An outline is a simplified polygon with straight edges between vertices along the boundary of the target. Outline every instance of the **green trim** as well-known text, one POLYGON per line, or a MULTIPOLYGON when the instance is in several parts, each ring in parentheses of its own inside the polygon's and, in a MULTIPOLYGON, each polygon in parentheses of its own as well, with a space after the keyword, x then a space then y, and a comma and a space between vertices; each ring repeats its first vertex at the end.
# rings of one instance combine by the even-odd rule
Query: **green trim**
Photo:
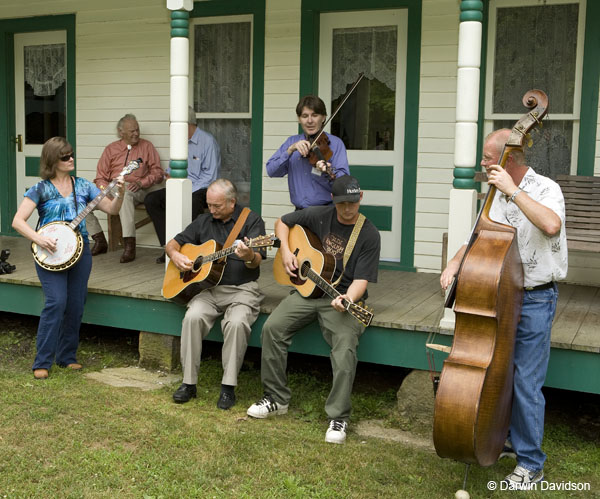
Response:
POLYGON ((170 176, 174 178, 187 178, 187 174, 188 174, 187 170, 188 162, 187 160, 170 160, 169 164, 170 170, 170 176))
MULTIPOLYGON (((170 302, 138 299, 95 293, 89 293, 82 322, 107 326, 179 336, 185 308, 170 302)), ((357 354, 360 361, 425 370, 429 369, 424 346, 430 333, 421 331, 395 329, 371 326, 361 339, 357 354)), ((600 354, 580 351, 552 348, 545 386, 600 394, 600 354)), ((43 292, 40 286, 16 284, 0 282, 0 311, 39 316, 44 304, 43 292)), ((289 351, 314 355, 329 356, 329 348, 323 339, 318 323, 314 322, 301 329, 295 337, 289 351)), ((268 314, 261 313, 252 328, 249 346, 261 347, 260 333, 268 314)), ((223 341, 218 320, 216 325, 208 336, 208 340, 223 341)), ((436 343, 450 345, 452 336, 440 334, 436 336, 436 343)), ((437 351, 433 353, 436 366, 441 369, 445 355, 437 351)))
POLYGON ((189 29, 177 28, 173 28, 170 32, 170 36, 173 37, 189 38, 189 29))
POLYGON ((260 214, 262 210, 263 141, 264 113, 264 76, 265 44, 265 0, 254 0, 250 2, 243 0, 232 0, 225 2, 218 0, 209 0, 211 1, 195 2, 190 17, 207 17, 249 14, 253 15, 252 94, 251 143, 251 172, 250 195, 250 208, 260 214))
POLYGON ((376 166, 362 165, 350 165, 350 174, 356 177, 362 190, 392 191, 393 183, 393 166, 376 166))
POLYGON ((383 231, 392 231, 392 207, 388 206, 361 205, 359 211, 375 225, 378 230, 383 231))
POLYGON ((66 97, 67 119, 67 139, 77 151, 76 134, 76 52, 75 38, 76 30, 75 15, 59 15, 0 20, 0 66, 3 70, 4 77, 0 79, 0 113, 5 119, 0 120, 0 176, 6 181, 0 183, 0 235, 16 235, 11 226, 11 222, 14 215, 19 197, 16 191, 16 155, 13 140, 16 128, 14 116, 15 103, 14 82, 14 34, 19 33, 55 30, 66 30, 67 48, 67 93, 66 97))
MULTIPOLYGON (((485 1, 483 8, 483 13, 482 28, 480 74, 479 97, 478 124, 477 151, 477 161, 474 170, 481 171, 480 163, 481 161, 484 137, 483 134, 485 115, 485 94, 487 59, 487 55, 489 16, 489 1, 485 1)), ((474 187, 478 192, 481 192, 481 183, 477 182, 474 187)))
MULTIPOLYGON (((25 172, 26 176, 33 177, 39 177, 40 169, 40 157, 25 157, 25 172)), ((16 194, 19 195, 19 193, 16 194)))
POLYGON ((582 80, 578 153, 577 175, 593 176, 596 150, 598 107, 598 100, 600 73, 600 31, 597 25, 600 18, 600 1, 587 0, 586 5, 586 15, 582 80))
POLYGON ((414 269, 415 218, 418 141, 420 68, 420 59, 422 12, 421 0, 373 0, 367 3, 362 0, 303 0, 301 10, 300 90, 299 97, 318 91, 318 67, 320 14, 327 12, 362 10, 393 9, 408 8, 407 31, 406 77, 404 156, 403 186, 402 199, 402 222, 400 263, 393 268, 414 269))

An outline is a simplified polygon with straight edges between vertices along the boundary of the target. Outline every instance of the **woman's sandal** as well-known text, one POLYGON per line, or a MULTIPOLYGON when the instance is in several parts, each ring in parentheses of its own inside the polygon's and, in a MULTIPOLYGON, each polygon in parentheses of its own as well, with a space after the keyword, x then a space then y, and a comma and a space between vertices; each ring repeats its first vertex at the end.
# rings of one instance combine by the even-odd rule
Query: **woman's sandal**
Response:
POLYGON ((49 375, 48 369, 45 369, 42 368, 38 369, 34 369, 33 372, 34 378, 39 380, 44 379, 48 379, 49 375))

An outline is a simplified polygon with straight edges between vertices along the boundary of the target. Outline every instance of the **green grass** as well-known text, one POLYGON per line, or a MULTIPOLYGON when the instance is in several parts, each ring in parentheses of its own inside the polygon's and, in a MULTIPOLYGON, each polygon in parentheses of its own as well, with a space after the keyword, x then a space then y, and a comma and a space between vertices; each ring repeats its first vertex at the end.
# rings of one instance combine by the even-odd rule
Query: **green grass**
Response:
MULTIPOLYGON (((395 393, 406 371, 360 363, 353 396, 354 411, 347 443, 340 447, 323 442, 327 421, 323 408, 331 378, 328 360, 298 355, 290 357, 289 381, 293 394, 289 415, 262 421, 245 418, 245 409, 261 395, 258 349, 249 350, 237 391, 238 403, 230 412, 216 409, 221 373, 219 345, 207 343, 198 386, 198 398, 183 405, 174 404, 170 396, 177 385, 150 392, 129 388, 115 388, 86 379, 82 374, 54 367, 48 380, 35 382, 30 370, 34 354, 36 318, 0 313, 0 497, 254 497, 331 498, 354 497, 450 498, 462 485, 464 465, 439 458, 433 453, 380 439, 360 437, 351 425, 363 419, 382 419, 387 427, 399 427, 395 393)), ((544 448, 549 456, 545 470, 548 482, 590 482, 591 492, 533 492, 526 497, 600 497, 600 397, 579 393, 548 390, 547 426, 544 448)), ((122 330, 83 326, 79 359, 85 372, 137 364, 137 337, 122 330)), ((505 460, 489 468, 471 467, 468 486, 471 497, 521 497, 515 492, 487 490, 487 482, 501 480, 515 464, 505 460)))

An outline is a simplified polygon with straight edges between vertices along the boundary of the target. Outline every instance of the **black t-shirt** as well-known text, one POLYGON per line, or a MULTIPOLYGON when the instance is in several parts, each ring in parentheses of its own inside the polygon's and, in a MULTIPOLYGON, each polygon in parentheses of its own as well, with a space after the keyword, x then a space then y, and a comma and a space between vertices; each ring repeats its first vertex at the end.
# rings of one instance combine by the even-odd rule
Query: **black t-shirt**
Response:
MULTIPOLYGON (((316 206, 297 211, 284 215, 281 219, 289 228, 297 224, 308 229, 316 235, 322 243, 324 251, 333 255, 336 260, 336 267, 333 282, 337 280, 343 267, 343 255, 354 226, 342 224, 338 221, 335 205, 329 206, 316 206)), ((377 278, 380 250, 380 235, 377 228, 366 218, 354 248, 345 268, 343 276, 336 289, 342 294, 346 292, 353 280, 366 280, 370 282, 377 282, 377 278)), ((366 291, 363 300, 369 295, 366 291)))
MULTIPOLYGON (((199 245, 213 239, 222 246, 233 228, 243 208, 236 204, 232 217, 225 223, 212 217, 210 213, 201 214, 179 234, 173 238, 181 245, 189 243, 199 245)), ((237 285, 252 281, 257 280, 260 274, 260 266, 256 268, 248 268, 242 260, 232 253, 227 258, 223 276, 219 285, 237 285)), ((264 222, 259 215, 251 210, 237 238, 243 240, 244 236, 250 239, 266 234, 264 222)), ((266 250, 256 250, 266 259, 266 250)))

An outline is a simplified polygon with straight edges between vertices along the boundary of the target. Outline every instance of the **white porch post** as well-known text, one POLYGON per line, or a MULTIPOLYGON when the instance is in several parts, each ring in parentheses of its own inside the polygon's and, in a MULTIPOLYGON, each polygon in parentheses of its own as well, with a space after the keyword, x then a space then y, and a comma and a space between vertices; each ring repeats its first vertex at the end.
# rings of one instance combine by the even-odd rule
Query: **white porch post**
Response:
POLYGON ((167 7, 171 12, 170 76, 170 178, 166 184, 166 238, 167 242, 184 229, 191 221, 191 206, 192 182, 187 178, 188 140, 188 95, 189 73, 189 13, 193 8, 193 0, 167 0, 167 7))
MULTIPOLYGON (((460 8, 457 84, 454 164, 454 175, 453 188, 450 194, 448 232, 448 259, 451 259, 468 238, 475 220, 477 195, 474 179, 476 162, 476 157, 480 70, 483 9, 483 2, 479 0, 462 0, 460 8)), ((451 309, 445 309, 444 317, 440 321, 440 327, 453 329, 455 320, 454 313, 451 309)))

